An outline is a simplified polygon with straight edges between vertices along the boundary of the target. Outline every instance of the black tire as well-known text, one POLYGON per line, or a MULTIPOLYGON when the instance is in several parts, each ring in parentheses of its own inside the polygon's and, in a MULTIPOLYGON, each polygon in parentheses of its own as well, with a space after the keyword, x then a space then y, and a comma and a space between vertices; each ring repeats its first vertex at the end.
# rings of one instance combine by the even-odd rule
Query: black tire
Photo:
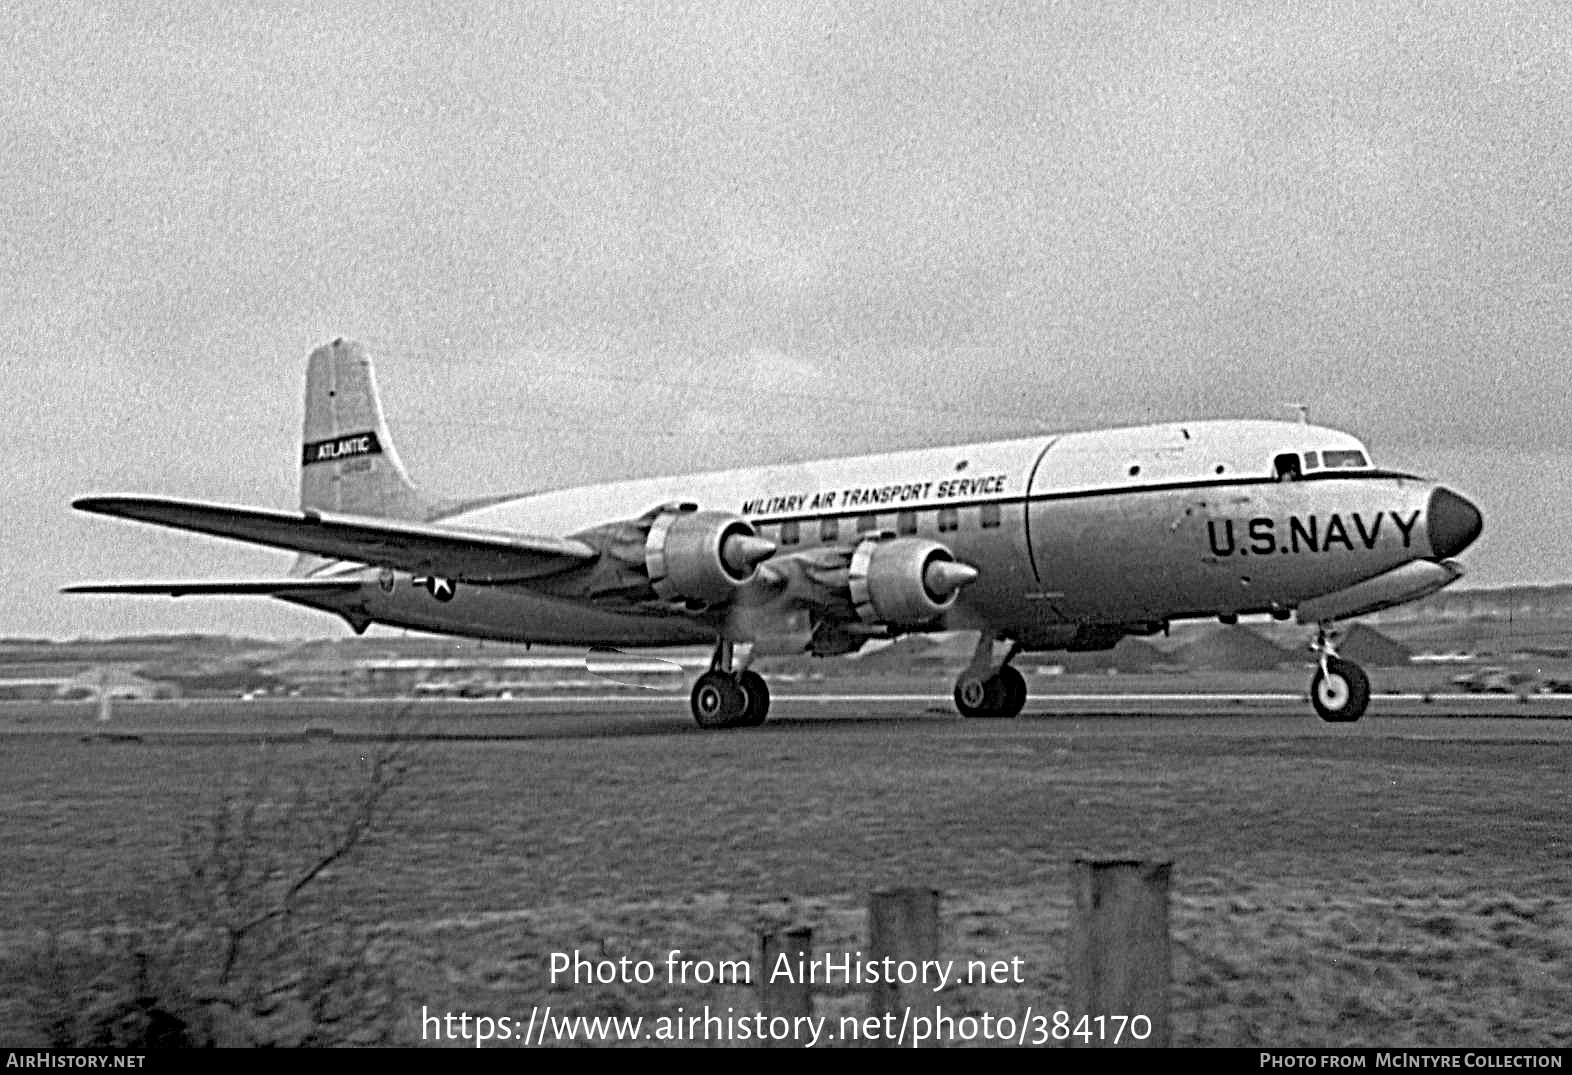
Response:
POLYGON ((745 708, 738 726, 755 727, 766 722, 770 705, 770 694, 765 680, 757 673, 750 670, 741 673, 736 679, 746 698, 745 708))
POLYGON ((1024 706, 1028 693, 1024 678, 1013 667, 1006 665, 994 676, 984 681, 964 676, 955 684, 954 697, 956 707, 963 717, 974 719, 1009 719, 1017 716, 1024 706))
POLYGON ((722 729, 736 726, 746 710, 748 701, 747 696, 734 678, 722 672, 712 671, 704 674, 696 681, 690 696, 691 709, 695 720, 702 729, 722 729))
POLYGON ((999 711, 995 715, 1002 719, 1013 719, 1021 712, 1028 698, 1028 688, 1022 674, 1011 665, 1004 665, 995 678, 1000 684, 1001 694, 999 711))
POLYGON ((1311 698, 1313 706, 1322 720, 1331 723, 1351 723, 1359 720, 1367 709, 1370 695, 1369 680, 1362 668, 1355 663, 1337 658, 1330 658, 1325 662, 1325 672, 1318 668, 1311 682, 1311 698))
POLYGON ((997 704, 999 693, 997 678, 983 679, 963 675, 956 683, 954 690, 954 701, 957 709, 963 717, 971 719, 989 718, 995 715, 993 711, 997 704))

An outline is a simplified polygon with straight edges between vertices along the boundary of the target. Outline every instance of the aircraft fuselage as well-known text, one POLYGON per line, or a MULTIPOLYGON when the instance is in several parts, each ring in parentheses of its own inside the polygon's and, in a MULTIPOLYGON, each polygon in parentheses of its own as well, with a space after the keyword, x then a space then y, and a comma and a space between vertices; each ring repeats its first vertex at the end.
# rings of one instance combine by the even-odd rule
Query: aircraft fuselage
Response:
MULTIPOLYGON (((1088 625, 1159 625, 1174 619, 1290 611, 1305 600, 1338 591, 1416 560, 1445 559, 1429 528, 1434 482, 1364 466, 1319 466, 1322 459, 1368 459, 1357 439, 1335 430, 1287 422, 1212 421, 1071 434, 580 487, 513 498, 445 518, 444 524, 480 530, 587 534, 610 519, 634 517, 661 504, 683 502, 742 515, 785 553, 849 544, 878 531, 939 541, 960 561, 983 569, 936 628, 994 630, 1032 649, 1058 648, 1088 625), (1282 474, 1283 457, 1294 457, 1294 473, 1282 474)), ((391 625, 516 641, 625 645, 712 642, 722 622, 711 616, 602 606, 585 601, 584 579, 573 574, 529 587, 461 585, 435 596, 409 574, 369 571, 354 616, 391 625)))

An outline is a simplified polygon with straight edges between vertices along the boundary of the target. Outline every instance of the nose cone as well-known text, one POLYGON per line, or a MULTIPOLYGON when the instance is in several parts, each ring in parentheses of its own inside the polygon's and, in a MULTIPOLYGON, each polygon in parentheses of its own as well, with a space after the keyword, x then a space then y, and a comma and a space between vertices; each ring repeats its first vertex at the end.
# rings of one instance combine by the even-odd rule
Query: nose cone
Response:
POLYGON ((1428 511, 1428 530, 1434 556, 1439 559, 1447 559, 1459 554, 1476 540, 1482 529, 1482 515, 1474 504, 1465 498, 1445 488, 1437 487, 1430 497, 1428 511))

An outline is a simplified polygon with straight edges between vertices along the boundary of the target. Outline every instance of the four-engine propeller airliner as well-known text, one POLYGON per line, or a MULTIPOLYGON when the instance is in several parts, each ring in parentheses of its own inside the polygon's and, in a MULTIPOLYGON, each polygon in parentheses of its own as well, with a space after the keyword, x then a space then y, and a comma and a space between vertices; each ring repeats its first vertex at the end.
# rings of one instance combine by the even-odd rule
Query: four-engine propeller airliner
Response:
POLYGON ((793 649, 823 656, 854 653, 870 640, 912 632, 977 631, 978 647, 954 686, 955 705, 966 717, 1014 717, 1027 701, 1027 684, 1010 662, 1021 652, 1107 649, 1124 636, 1163 632, 1174 620, 1268 613, 1316 627, 1312 704, 1325 721, 1354 722, 1366 711, 1370 683, 1361 669, 1334 652, 1334 623, 1432 594, 1463 574, 1453 559, 1479 536, 1482 516, 1469 500, 1430 480, 1378 468, 1355 437, 1311 424, 1250 420, 1180 422, 578 487, 474 501, 437 501, 410 482, 385 423, 369 357, 360 345, 338 339, 309 356, 299 512, 141 496, 88 497, 74 502, 78 509, 290 550, 301 554, 287 577, 261 580, 110 583, 67 587, 73 594, 260 594, 335 613, 359 633, 373 623, 486 639, 596 646, 713 644, 713 658, 691 691, 692 715, 706 729, 760 725, 770 709, 766 682, 747 666, 755 653, 793 649))

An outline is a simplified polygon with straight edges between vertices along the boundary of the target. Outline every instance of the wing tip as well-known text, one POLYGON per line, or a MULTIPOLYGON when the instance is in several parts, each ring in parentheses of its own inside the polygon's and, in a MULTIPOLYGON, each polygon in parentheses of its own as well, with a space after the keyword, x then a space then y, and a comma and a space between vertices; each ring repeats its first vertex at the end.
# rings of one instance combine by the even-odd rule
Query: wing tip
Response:
POLYGON ((93 495, 75 498, 70 504, 74 509, 85 512, 110 515, 122 515, 127 513, 129 509, 139 503, 145 503, 153 499, 122 496, 93 495))
POLYGON ((367 582, 363 577, 354 577, 228 580, 147 581, 110 583, 76 583, 60 588, 62 594, 123 596, 128 595, 180 597, 187 596, 275 596, 290 594, 352 593, 361 589, 367 582))

